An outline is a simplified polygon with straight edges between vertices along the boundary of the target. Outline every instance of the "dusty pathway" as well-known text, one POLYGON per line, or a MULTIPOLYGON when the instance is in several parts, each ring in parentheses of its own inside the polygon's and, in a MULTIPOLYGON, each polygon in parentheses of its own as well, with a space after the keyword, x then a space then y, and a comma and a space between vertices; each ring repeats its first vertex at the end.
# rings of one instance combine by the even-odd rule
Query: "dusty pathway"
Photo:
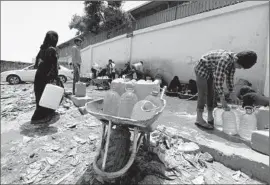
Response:
MULTIPOLYGON (((72 105, 70 101, 66 99, 59 109, 59 115, 48 125, 41 127, 30 125, 29 122, 35 108, 33 89, 33 84, 23 84, 14 86, 6 85, 1 85, 1 184, 22 184, 26 183, 41 184, 99 184, 95 181, 91 165, 95 155, 98 146, 101 127, 101 123, 93 117, 89 115, 81 115, 77 108, 72 105)), ((165 168, 164 164, 160 161, 156 155, 140 150, 135 162, 128 174, 129 178, 123 179, 123 182, 130 184, 147 184, 151 183, 158 184, 201 183, 238 183, 242 184, 245 183, 258 184, 259 182, 251 179, 243 174, 227 168, 221 164, 216 162, 206 162, 207 167, 201 167, 190 164, 186 167, 187 172, 183 169, 174 174, 174 178, 164 179, 171 171, 165 168), (165 169, 162 174, 159 169, 165 169), (194 172, 190 175, 188 169, 194 172), (215 180, 210 178, 215 175, 215 180), (161 168, 156 169, 157 165, 161 168)), ((94 98, 102 97, 105 92, 93 90, 93 88, 88 88, 88 95, 94 98)), ((163 116, 172 112, 173 108, 173 102, 168 99, 169 104, 163 116)), ((194 103, 190 103, 188 109, 192 110, 194 103)), ((167 120, 167 123, 158 123, 167 125, 171 120, 167 120)), ((70 84, 67 84, 67 88, 70 88, 70 84)))

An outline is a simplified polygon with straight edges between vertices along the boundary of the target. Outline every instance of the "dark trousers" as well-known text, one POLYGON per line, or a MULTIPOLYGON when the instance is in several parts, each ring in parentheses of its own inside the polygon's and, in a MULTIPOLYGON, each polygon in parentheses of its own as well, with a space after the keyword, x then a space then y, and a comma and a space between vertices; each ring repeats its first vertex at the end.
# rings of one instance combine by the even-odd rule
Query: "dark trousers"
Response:
POLYGON ((110 74, 110 79, 111 77, 113 81, 115 78, 115 74, 117 73, 113 72, 110 74))
POLYGON ((80 79, 80 66, 78 63, 77 65, 73 65, 73 70, 74 68, 73 75, 74 73, 73 82, 73 94, 75 94, 75 85, 80 79))
POLYGON ((208 111, 212 111, 214 108, 215 100, 214 102, 215 97, 215 93, 214 89, 213 78, 206 79, 201 77, 197 75, 196 76, 196 83, 198 91, 197 109, 198 111, 203 112, 205 104, 207 104, 207 107, 208 111))

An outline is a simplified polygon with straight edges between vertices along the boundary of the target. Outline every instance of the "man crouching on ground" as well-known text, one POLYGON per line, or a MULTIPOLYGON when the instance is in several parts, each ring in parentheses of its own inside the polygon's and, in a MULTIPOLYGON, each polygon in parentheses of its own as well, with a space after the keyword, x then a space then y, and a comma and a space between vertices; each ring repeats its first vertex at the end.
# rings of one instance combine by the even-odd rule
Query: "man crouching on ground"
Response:
POLYGON ((203 55, 194 68, 196 76, 197 87, 198 91, 197 110, 197 116, 195 124, 204 128, 209 129, 213 129, 214 121, 213 114, 214 94, 215 90, 220 98, 222 105, 225 110, 229 110, 225 97, 223 89, 224 78, 226 75, 226 81, 227 87, 230 93, 230 99, 235 103, 239 104, 241 100, 239 100, 234 92, 234 75, 236 69, 248 69, 252 67, 256 63, 257 59, 257 54, 252 51, 243 51, 238 53, 234 53, 229 51, 221 50, 215 50, 203 55), (208 118, 207 123, 203 118, 203 114, 205 103, 207 103, 208 114, 208 118))
POLYGON ((81 59, 80 48, 82 41, 80 38, 77 38, 74 40, 75 46, 72 47, 72 61, 74 72, 73 70, 74 75, 73 80, 73 95, 75 95, 75 83, 79 81, 80 79, 80 73, 81 59))

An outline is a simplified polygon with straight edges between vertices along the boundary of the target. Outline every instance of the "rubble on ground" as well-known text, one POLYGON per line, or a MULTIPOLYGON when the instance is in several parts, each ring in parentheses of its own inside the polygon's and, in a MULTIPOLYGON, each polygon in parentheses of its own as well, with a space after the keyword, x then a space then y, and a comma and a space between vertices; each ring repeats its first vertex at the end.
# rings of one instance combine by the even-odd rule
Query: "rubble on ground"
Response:
MULTIPOLYGON (((35 109, 35 99, 32 84, 21 84, 16 86, 6 85, 1 85, 1 184, 101 184, 97 179, 92 167, 92 163, 97 153, 98 147, 100 146, 101 130, 101 122, 89 114, 81 114, 79 110, 75 107, 69 99, 65 98, 57 112, 59 113, 49 124, 43 125, 31 125, 29 121, 35 109)), ((259 182, 252 179, 239 171, 234 171, 213 160, 213 157, 207 153, 202 153, 199 146, 191 142, 185 142, 179 137, 178 130, 160 125, 151 135, 151 143, 150 151, 140 148, 135 159, 134 163, 128 172, 121 180, 122 184, 212 184, 216 183, 223 184, 241 184, 245 183, 258 184, 259 182)), ((95 98, 102 96, 100 91, 91 91, 91 96, 95 98)))

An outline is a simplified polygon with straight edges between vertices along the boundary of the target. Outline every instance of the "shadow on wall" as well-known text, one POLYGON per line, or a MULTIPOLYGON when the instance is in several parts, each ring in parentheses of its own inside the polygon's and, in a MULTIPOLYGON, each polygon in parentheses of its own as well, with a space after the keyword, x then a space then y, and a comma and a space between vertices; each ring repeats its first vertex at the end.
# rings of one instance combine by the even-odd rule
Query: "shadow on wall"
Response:
POLYGON ((195 75, 193 69, 195 65, 195 60, 191 62, 189 61, 191 60, 183 61, 172 61, 172 60, 152 58, 153 59, 145 60, 141 59, 144 61, 144 69, 147 74, 148 75, 152 77, 156 76, 158 74, 162 75, 167 84, 168 83, 172 80, 174 76, 178 76, 179 77, 181 82, 188 82, 189 79, 195 79, 195 75), (182 72, 184 71, 185 73, 182 72))

